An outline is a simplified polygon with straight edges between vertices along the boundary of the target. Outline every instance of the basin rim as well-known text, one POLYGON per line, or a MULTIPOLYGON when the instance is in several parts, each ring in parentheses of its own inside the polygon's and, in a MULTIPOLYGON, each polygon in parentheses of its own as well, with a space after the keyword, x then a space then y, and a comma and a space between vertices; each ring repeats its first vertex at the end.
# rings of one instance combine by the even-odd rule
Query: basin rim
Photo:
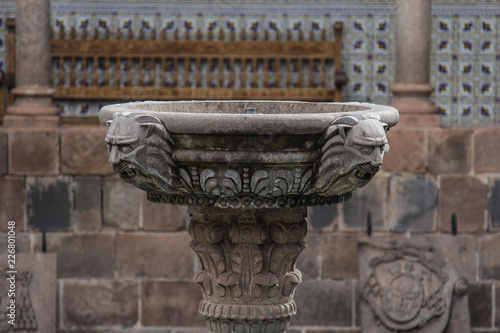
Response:
POLYGON ((102 124, 106 124, 117 113, 143 114, 156 117, 162 120, 168 130, 173 133, 224 134, 281 133, 305 134, 322 132, 334 121, 343 116, 361 116, 378 119, 391 127, 397 124, 399 117, 398 111, 392 107, 368 103, 348 102, 344 103, 332 102, 273 101, 269 100, 229 100, 225 101, 212 100, 208 101, 154 101, 134 102, 106 105, 99 111, 99 119, 102 124), (325 108, 331 106, 333 112, 309 113, 259 113, 258 109, 256 114, 236 113, 197 112, 187 111, 161 111, 147 110, 144 106, 162 108, 185 108, 190 106, 198 108, 212 104, 216 105, 218 103, 225 103, 229 107, 240 104, 254 106, 273 103, 277 106, 298 105, 312 108, 317 107, 325 108), (334 108, 354 108, 359 110, 341 111, 335 111, 334 108))

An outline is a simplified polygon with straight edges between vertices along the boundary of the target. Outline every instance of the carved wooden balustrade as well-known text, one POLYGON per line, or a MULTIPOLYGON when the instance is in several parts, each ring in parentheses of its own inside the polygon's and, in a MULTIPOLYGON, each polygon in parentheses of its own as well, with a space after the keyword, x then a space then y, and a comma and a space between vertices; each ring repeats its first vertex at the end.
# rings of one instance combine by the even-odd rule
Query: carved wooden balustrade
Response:
MULTIPOLYGON (((194 33, 188 30, 181 38, 178 31, 141 30, 135 37, 132 30, 111 33, 109 29, 89 31, 84 29, 77 32, 74 28, 67 32, 63 30, 53 34, 51 49, 53 64, 52 78, 56 99, 105 100, 217 100, 243 99, 323 101, 342 101, 341 90, 347 79, 341 65, 341 42, 342 23, 338 22, 333 25, 335 39, 327 42, 325 30, 315 35, 312 30, 307 42, 302 32, 295 34, 288 30, 286 40, 280 40, 280 31, 265 31, 263 40, 258 40, 257 31, 248 34, 244 30, 237 36, 234 30, 226 34, 222 29, 217 32, 210 30, 203 37, 200 29, 194 33)), ((9 32, 7 76, 14 76, 15 25, 12 19, 7 24, 9 32)), ((3 102, 0 108, 0 119, 4 106, 3 102)))

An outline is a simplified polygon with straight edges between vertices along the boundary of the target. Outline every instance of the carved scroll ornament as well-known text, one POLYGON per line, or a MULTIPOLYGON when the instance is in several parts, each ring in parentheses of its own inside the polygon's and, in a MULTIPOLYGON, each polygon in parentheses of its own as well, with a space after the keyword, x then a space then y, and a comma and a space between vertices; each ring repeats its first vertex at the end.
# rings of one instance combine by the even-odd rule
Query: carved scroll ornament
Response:
POLYGON ((317 144, 307 153, 316 158, 310 160, 284 164, 268 164, 248 162, 244 163, 209 163, 183 164, 175 159, 176 142, 162 121, 154 116, 130 113, 116 113, 113 120, 108 121, 108 133, 106 137, 110 155, 109 160, 114 170, 125 181, 148 192, 148 198, 152 201, 176 204, 194 205, 225 208, 273 208, 322 205, 343 202, 349 199, 352 191, 368 183, 380 168, 384 154, 389 150, 385 133, 389 127, 377 119, 360 116, 346 116, 336 119, 317 140, 317 144))

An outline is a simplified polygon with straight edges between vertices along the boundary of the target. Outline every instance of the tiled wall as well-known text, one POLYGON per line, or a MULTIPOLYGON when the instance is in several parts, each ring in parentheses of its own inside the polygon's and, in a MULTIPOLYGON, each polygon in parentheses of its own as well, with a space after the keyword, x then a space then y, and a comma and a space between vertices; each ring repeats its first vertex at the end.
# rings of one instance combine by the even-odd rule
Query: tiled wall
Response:
MULTIPOLYGON (((199 28, 204 32, 221 28, 227 31, 257 31, 258 37, 263 38, 264 30, 279 31, 284 35, 289 28, 294 39, 303 30, 306 40, 311 30, 317 32, 323 28, 327 29, 327 39, 333 39, 332 24, 337 21, 344 22, 344 40, 343 53, 345 69, 349 76, 349 81, 344 89, 345 100, 388 104, 392 97, 390 88, 394 82, 395 68, 395 0, 369 0, 343 1, 311 0, 292 2, 283 0, 270 2, 250 0, 228 1, 160 1, 156 0, 140 1, 64 1, 52 0, 52 26, 55 31, 75 27, 78 34, 85 27, 103 31, 107 26, 111 31, 132 29, 136 33, 142 28, 147 30, 154 27, 158 34, 164 29, 169 34, 178 28, 182 36, 186 30, 194 31, 199 28)), ((496 83, 500 77, 500 45, 497 41, 500 33, 500 2, 488 0, 466 1, 437 0, 432 2, 431 82, 435 88, 434 100, 441 110, 443 125, 448 127, 496 125, 500 123, 500 87, 496 83)), ((95 116, 102 104, 85 101, 58 101, 65 115, 82 116, 95 116)), ((9 0, 0 3, 0 69, 5 69, 6 54, 5 45, 5 18, 14 16, 15 1, 9 0)))

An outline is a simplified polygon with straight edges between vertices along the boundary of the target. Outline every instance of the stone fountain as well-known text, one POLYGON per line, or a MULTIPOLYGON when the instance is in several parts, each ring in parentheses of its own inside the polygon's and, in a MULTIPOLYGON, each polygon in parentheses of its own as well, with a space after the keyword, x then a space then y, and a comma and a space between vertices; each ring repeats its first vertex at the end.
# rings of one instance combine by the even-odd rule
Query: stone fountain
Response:
POLYGON ((307 231, 306 206, 337 204, 349 200, 352 191, 367 184, 381 167, 384 154, 388 151, 386 131, 397 123, 399 116, 396 109, 372 104, 354 103, 321 103, 274 101, 192 101, 188 102, 143 102, 109 105, 100 110, 100 121, 108 126, 107 142, 112 166, 123 180, 147 192, 149 201, 178 205, 188 205, 191 218, 189 229, 192 239, 191 246, 201 260, 201 271, 195 279, 201 287, 203 299, 199 306, 199 313, 205 316, 209 330, 215 332, 256 332, 277 333, 286 331, 291 317, 297 310, 293 297, 295 289, 302 279, 300 271, 294 266, 298 256, 305 247, 304 238, 307 231))

